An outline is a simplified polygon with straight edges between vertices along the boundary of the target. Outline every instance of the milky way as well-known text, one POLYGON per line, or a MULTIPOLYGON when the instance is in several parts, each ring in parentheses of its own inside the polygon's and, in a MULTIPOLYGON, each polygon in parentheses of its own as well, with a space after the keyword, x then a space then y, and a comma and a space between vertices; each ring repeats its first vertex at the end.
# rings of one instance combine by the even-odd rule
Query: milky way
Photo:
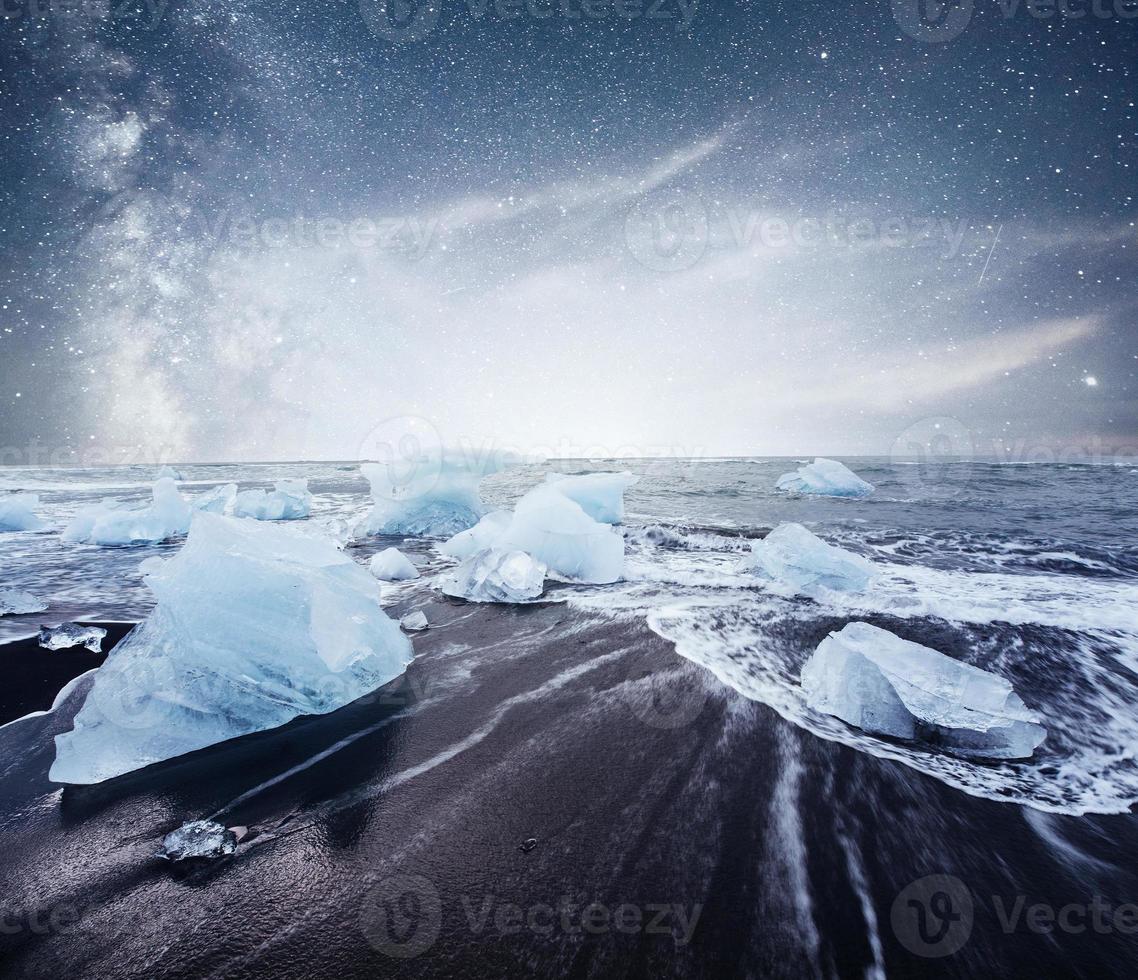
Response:
POLYGON ((978 0, 931 21, 913 1, 682 4, 679 0, 444 0, 418 8, 372 0, 311 5, 205 0, 119 0, 108 6, 6 0, 3 40, 0 380, 3 462, 192 459, 361 458, 375 432, 427 426, 448 444, 474 440, 556 455, 886 453, 946 434, 957 445, 1010 458, 1131 454, 1138 445, 1138 234, 1133 197, 1138 164, 1138 2, 1073 0, 1059 6, 978 0))

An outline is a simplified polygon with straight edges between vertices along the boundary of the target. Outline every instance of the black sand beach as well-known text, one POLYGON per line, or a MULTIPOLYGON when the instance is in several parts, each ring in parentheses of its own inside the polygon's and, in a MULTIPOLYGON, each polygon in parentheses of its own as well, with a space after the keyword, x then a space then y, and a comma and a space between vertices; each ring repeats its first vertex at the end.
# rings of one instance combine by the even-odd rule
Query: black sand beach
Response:
MULTIPOLYGON (((434 628, 415 637, 417 658, 404 679, 339 711, 215 747, 95 787, 53 787, 46 781, 54 733, 68 728, 89 679, 53 715, 19 722, 0 767, 0 888, 4 897, 0 975, 42 978, 486 976, 1126 976, 1138 960, 1138 910, 1124 905, 1138 895, 1138 826, 1133 816, 1059 818, 964 795, 910 769, 812 737, 717 682, 639 624, 584 617, 557 603, 503 609, 437 601, 423 606, 434 628), (249 830, 234 856, 198 866, 168 864, 155 856, 164 835, 187 820, 208 817, 249 830)), ((52 656, 29 641, 3 648, 8 657, 52 656)))

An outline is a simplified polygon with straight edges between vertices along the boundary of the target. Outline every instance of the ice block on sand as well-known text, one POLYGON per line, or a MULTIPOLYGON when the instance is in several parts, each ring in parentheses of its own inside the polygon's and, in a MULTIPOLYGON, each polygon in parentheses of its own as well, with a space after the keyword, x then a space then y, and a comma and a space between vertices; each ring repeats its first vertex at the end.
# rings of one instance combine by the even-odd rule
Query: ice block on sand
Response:
POLYGON ((399 581, 415 579, 419 577, 419 572, 413 563, 397 548, 390 547, 372 556, 369 562, 369 569, 374 577, 383 581, 399 581))
POLYGON ((853 622, 824 639, 802 669, 801 682, 810 706, 869 732, 925 742, 959 755, 993 759, 1028 758, 1047 736, 1038 715, 1028 709, 1007 680, 995 674, 955 660, 939 652, 863 622, 853 622))
POLYGON ((146 581, 157 601, 151 616, 112 650, 74 720, 74 729, 56 737, 56 758, 49 775, 57 783, 94 783, 248 733, 274 728, 299 715, 328 713, 370 692, 401 674, 412 657, 410 642, 380 607, 374 579, 331 541, 282 526, 198 513, 184 547, 166 562, 147 562, 146 581))
POLYGON ((487 549, 476 554, 439 578, 438 586, 445 594, 475 602, 520 603, 530 602, 540 597, 544 589, 545 568, 524 552, 487 549))

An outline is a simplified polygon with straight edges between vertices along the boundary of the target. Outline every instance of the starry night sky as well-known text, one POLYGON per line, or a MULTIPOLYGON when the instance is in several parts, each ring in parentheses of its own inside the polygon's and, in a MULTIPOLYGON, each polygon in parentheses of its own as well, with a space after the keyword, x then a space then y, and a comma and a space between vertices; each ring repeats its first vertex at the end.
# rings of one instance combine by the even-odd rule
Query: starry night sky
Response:
POLYGON ((381 0, 317 3, 116 0, 111 12, 46 10, 48 0, 10 0, 2 38, 0 237, 0 463, 46 454, 58 462, 360 458, 374 430, 430 425, 444 442, 480 441, 556 455, 885 453, 939 431, 979 452, 1016 457, 1131 452, 1138 448, 1138 18, 1138 2, 1097 1, 1112 16, 1040 17, 981 0, 947 40, 911 28, 917 0, 662 3, 649 18, 643 5, 579 16, 581 0, 539 0, 505 9, 476 0, 437 0, 437 22, 416 38, 381 0))

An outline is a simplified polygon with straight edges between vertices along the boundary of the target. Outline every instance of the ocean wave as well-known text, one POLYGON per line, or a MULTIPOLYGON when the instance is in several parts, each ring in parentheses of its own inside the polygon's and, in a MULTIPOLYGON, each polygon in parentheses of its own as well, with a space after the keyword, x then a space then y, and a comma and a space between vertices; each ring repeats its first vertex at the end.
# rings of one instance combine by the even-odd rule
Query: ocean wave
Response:
POLYGON ((820 737, 912 767, 972 795, 1068 814, 1128 812, 1138 795, 1138 584, 1075 575, 990 573, 878 563, 882 576, 864 594, 833 593, 823 602, 805 599, 736 571, 737 554, 677 550, 630 556, 625 582, 603 590, 581 590, 569 596, 569 605, 592 611, 643 618, 654 632, 675 644, 676 650, 746 697, 767 704, 787 720, 820 737), (1030 706, 1044 715, 1049 737, 1030 761, 993 763, 964 760, 922 747, 872 736, 808 708, 798 680, 801 666, 826 634, 853 620, 866 620, 1008 678, 1030 706))

